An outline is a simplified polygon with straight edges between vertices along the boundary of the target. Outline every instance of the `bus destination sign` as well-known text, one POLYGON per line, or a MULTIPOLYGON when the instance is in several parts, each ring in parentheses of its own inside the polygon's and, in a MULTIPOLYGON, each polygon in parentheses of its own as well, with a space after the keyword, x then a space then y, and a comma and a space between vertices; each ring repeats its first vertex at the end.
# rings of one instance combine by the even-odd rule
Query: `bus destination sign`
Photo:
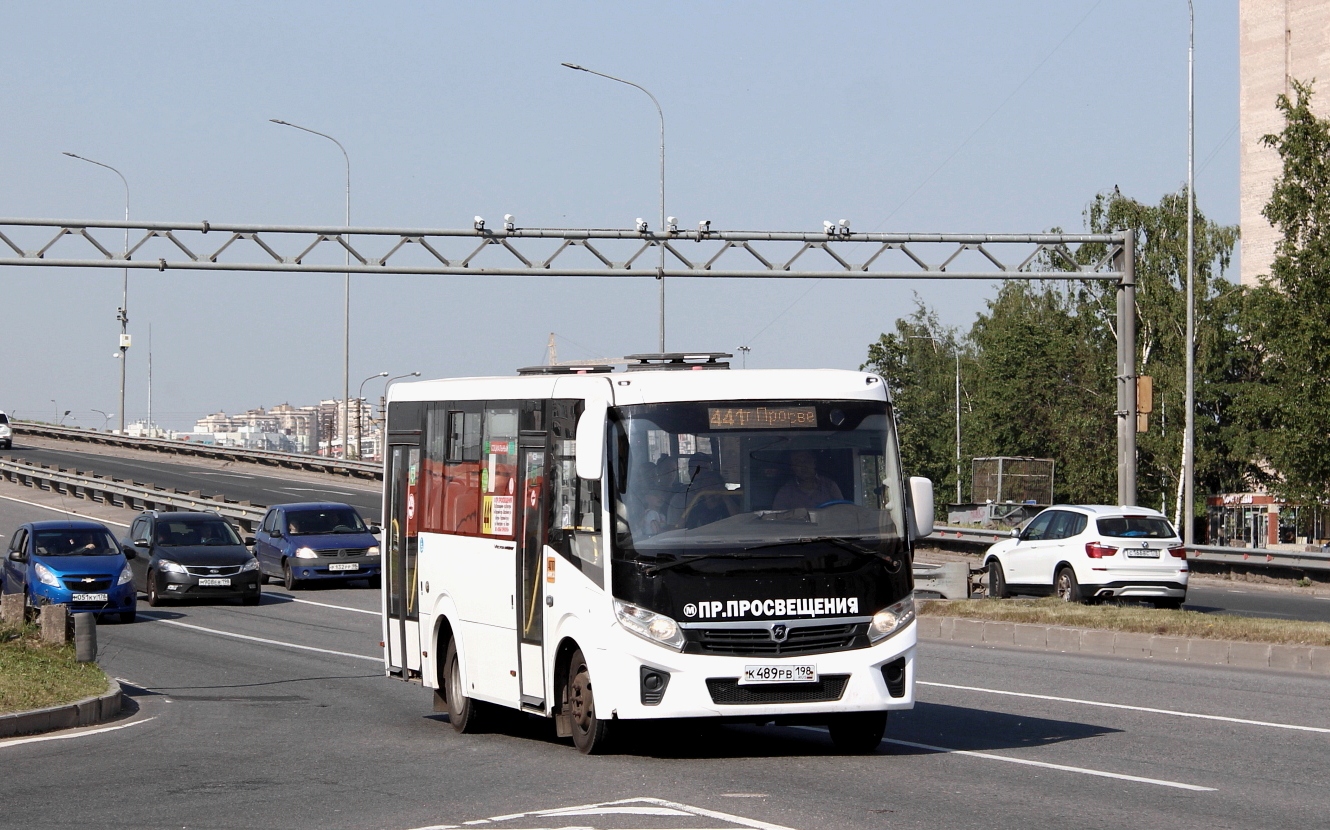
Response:
POLYGON ((762 429, 817 428, 816 406, 757 406, 755 407, 708 407, 709 427, 716 430, 733 429, 762 429))

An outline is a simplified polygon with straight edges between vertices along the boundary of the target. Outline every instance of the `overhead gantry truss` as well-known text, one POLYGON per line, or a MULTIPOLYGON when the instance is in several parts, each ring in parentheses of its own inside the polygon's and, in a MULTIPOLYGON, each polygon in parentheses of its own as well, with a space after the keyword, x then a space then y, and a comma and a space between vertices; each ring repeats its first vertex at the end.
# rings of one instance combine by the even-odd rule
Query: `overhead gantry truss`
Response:
POLYGON ((706 222, 696 230, 657 232, 646 230, 519 228, 507 222, 502 229, 489 229, 478 219, 470 229, 423 229, 263 225, 13 219, 0 219, 0 265, 413 275, 490 276, 899 279, 1075 279, 1120 281, 1123 275, 1117 266, 1124 240, 1122 234, 967 234, 855 233, 835 224, 822 233, 711 230, 706 222), (656 256, 642 256, 664 245, 666 258, 663 271, 656 256), (1096 255, 1077 257, 1078 248, 1091 245, 1096 255), (107 241, 129 231, 129 244, 107 241))
POLYGON ((1095 280, 1117 283, 1117 369, 1118 499, 1123 506, 1136 503, 1136 388, 1134 232, 1106 234, 974 234, 854 233, 844 224, 825 223, 823 232, 718 231, 704 221, 697 229, 654 232, 643 225, 631 230, 519 228, 506 216, 502 229, 489 229, 478 216, 470 229, 423 229, 22 219, 0 219, 0 266, 74 267, 198 271, 333 273, 478 277, 618 277, 764 279, 1095 280), (659 258, 642 256, 664 245, 666 268, 646 264, 659 258), (121 245, 104 243, 111 234, 121 237, 121 245))

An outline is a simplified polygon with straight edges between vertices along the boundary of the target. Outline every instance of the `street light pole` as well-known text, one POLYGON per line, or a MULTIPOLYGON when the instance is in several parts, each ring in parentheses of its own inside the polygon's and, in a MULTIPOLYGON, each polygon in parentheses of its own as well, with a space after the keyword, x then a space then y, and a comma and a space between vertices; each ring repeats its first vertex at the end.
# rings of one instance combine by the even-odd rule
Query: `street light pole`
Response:
POLYGON ((361 458, 362 434, 362 413, 363 387, 365 383, 372 379, 382 377, 388 377, 389 373, 386 370, 372 375, 362 380, 359 386, 356 401, 356 433, 355 450, 357 459, 361 458))
POLYGON ((1186 387, 1185 430, 1183 456, 1184 493, 1183 498, 1183 526, 1184 546, 1191 547, 1194 543, 1194 457, 1195 435, 1195 348, 1194 221, 1195 210, 1194 201, 1194 9, 1192 0, 1188 0, 1189 18, 1188 79, 1188 150, 1187 223, 1186 387))
POLYGON ((665 122, 663 111, 654 95, 639 84, 620 78, 583 67, 574 63, 563 62, 562 66, 575 70, 581 71, 636 88, 648 96, 657 109, 660 122, 660 210, 658 232, 661 239, 659 246, 659 262, 657 278, 659 283, 659 351, 665 353, 665 290, 664 279, 665 257, 665 242, 667 235, 665 205, 665 122))
MULTIPOLYGON (((120 369, 119 421, 119 432, 125 435, 125 399, 127 352, 129 347, 127 302, 128 269, 126 264, 122 276, 122 303, 118 313, 118 319, 121 325, 121 332, 119 349, 121 362, 120 369)), ((64 155, 96 165, 112 171, 121 178, 125 193, 124 218, 127 224, 130 217, 130 195, 127 181, 119 170, 109 165, 65 151, 64 155)), ((129 229, 126 227, 124 237, 124 255, 127 263, 129 229)))
POLYGON ((103 415, 104 420, 103 429, 104 430, 109 422, 111 415, 105 412, 98 409, 91 409, 90 411, 103 415))
MULTIPOLYGON (((349 333, 350 311, 350 273, 348 269, 344 276, 344 384, 343 397, 344 415, 342 427, 342 436, 343 458, 348 458, 347 449, 349 434, 350 403, 349 388, 349 333)), ((268 119, 273 123, 294 128, 332 141, 341 151, 344 157, 346 169, 346 197, 345 224, 349 230, 351 223, 351 171, 349 156, 341 143, 331 136, 318 131, 279 119, 268 119)), ((349 268, 350 253, 348 249, 345 253, 345 262, 349 268)), ((350 244, 349 233, 345 243, 350 244)))

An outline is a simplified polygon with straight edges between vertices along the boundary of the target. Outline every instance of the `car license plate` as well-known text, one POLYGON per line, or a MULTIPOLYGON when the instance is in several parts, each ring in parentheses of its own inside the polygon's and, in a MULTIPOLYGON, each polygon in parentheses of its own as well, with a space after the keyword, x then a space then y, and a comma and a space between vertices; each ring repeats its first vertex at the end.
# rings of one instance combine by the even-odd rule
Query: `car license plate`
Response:
POLYGON ((1125 554, 1127 558, 1159 558, 1160 553, 1158 549, 1141 548, 1139 549, 1126 549, 1125 554))
POLYGON ((817 682, 818 678, 816 667, 812 665, 749 665, 744 667, 743 676, 738 680, 739 685, 745 685, 775 683, 808 683, 817 682))
POLYGON ((104 593, 74 593, 71 599, 75 602, 108 602, 108 594, 104 593))
POLYGON ((359 569, 359 563, 332 563, 327 567, 331 571, 355 571, 359 569))
POLYGON ((231 586, 231 578, 201 577, 198 581, 199 585, 203 587, 208 587, 231 586))

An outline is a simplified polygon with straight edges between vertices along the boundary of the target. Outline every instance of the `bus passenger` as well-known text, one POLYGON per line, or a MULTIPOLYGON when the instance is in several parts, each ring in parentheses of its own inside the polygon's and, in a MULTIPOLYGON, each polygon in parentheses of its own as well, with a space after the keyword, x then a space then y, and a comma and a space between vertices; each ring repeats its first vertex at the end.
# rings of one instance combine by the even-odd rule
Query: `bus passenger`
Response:
POLYGON ((801 450, 790 453, 790 463, 793 473, 792 478, 777 492, 773 504, 773 510, 789 510, 797 508, 809 509, 818 507, 829 502, 842 501, 843 496, 837 484, 829 478, 818 473, 816 469, 816 457, 812 451, 801 450))

